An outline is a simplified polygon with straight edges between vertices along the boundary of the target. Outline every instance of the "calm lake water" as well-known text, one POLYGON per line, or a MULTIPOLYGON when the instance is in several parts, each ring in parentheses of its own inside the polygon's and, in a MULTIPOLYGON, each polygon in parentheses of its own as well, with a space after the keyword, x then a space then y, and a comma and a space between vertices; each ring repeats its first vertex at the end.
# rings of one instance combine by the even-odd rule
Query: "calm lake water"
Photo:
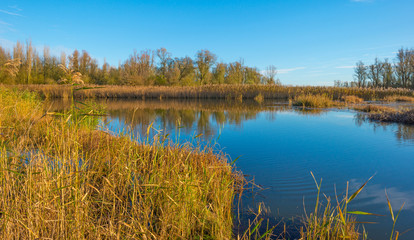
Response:
MULTIPOLYGON (((115 134, 128 127, 138 138, 145 139, 148 126, 153 122, 153 128, 157 129, 159 134, 168 134, 170 139, 181 142, 191 141, 195 144, 211 145, 229 155, 230 161, 239 158, 234 165, 263 189, 243 200, 244 209, 257 206, 257 202, 263 202, 270 210, 269 217, 276 222, 282 219, 287 220, 304 215, 304 202, 308 212, 315 206, 317 189, 310 173, 311 170, 319 181, 322 177, 322 192, 334 199, 336 191, 339 196, 344 195, 348 181, 351 194, 359 188, 366 180, 375 175, 365 188, 351 204, 349 209, 369 212, 386 215, 382 217, 370 216, 357 218, 358 220, 378 223, 365 225, 371 239, 389 239, 392 223, 385 195, 386 188, 392 205, 396 212, 405 201, 405 205, 397 223, 396 229, 401 232, 414 227, 414 126, 395 124, 382 124, 365 121, 362 114, 346 109, 331 109, 320 111, 305 111, 290 108, 286 103, 266 103, 261 105, 254 102, 244 102, 180 101, 145 101, 109 101, 105 102, 109 116, 103 120, 103 125, 115 134)), ((414 230, 403 234, 400 239, 414 239, 414 230)), ((52 108, 58 108, 62 103, 51 103, 52 108)), ((158 133, 152 129, 152 135, 158 133)))

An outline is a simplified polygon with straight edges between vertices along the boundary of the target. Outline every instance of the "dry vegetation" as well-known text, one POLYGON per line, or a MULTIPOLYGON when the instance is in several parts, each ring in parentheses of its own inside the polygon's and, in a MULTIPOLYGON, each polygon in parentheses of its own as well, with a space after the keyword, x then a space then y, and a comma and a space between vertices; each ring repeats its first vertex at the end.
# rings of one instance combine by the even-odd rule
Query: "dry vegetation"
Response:
MULTIPOLYGON (((163 86, 103 86, 91 85, 87 87, 98 87, 98 88, 75 92, 75 98, 108 98, 112 99, 116 98, 133 99, 229 99, 242 100, 249 99, 255 99, 258 95, 262 96, 263 100, 270 99, 281 99, 286 100, 294 98, 301 95, 325 95, 334 100, 341 100, 346 96, 353 96, 367 100, 380 100, 390 96, 403 96, 414 97, 414 91, 406 89, 393 89, 353 88, 331 87, 300 87, 273 85, 214 85, 192 86, 173 86, 169 87, 163 86)), ((18 89, 25 89, 37 92, 44 98, 70 98, 72 86, 64 85, 18 85, 18 89)))
POLYGON ((312 108, 323 108, 335 106, 339 106, 341 104, 338 102, 332 101, 332 98, 331 98, 326 95, 300 95, 295 97, 292 103, 293 106, 307 107, 312 108))
POLYGON ((384 101, 393 102, 414 102, 414 97, 406 96, 396 96, 392 95, 394 96, 388 96, 384 98, 384 101))
POLYGON ((393 108, 387 106, 379 105, 367 104, 369 105, 359 106, 355 106, 354 109, 360 111, 369 113, 378 112, 393 112, 397 111, 393 108))
POLYGON ((367 113, 366 117, 370 120, 385 122, 391 122, 409 124, 414 124, 414 109, 406 109, 398 110, 390 107, 379 105, 365 105, 367 106, 362 106, 354 107, 354 109, 360 111, 365 112, 367 113))
POLYGON ((115 137, 102 132, 85 128, 64 118, 54 118, 43 114, 41 105, 33 94, 0 89, 1 121, 0 157, 1 179, 0 189, 1 229, 3 239, 105 239, 109 238, 136 239, 209 239, 230 239, 232 235, 232 203, 241 177, 233 171, 224 157, 215 155, 209 150, 202 151, 183 146, 166 147, 160 144, 140 145, 130 140, 130 136, 115 137))
POLYGON ((342 99, 345 103, 349 104, 353 104, 360 103, 364 102, 364 99, 361 98, 356 96, 351 95, 349 96, 343 96, 342 99))
POLYGON ((408 124, 414 124, 414 109, 410 109, 412 110, 388 111, 370 113, 367 117, 371 120, 379 121, 384 122, 392 122, 408 124))
MULTIPOLYGON (((85 126, 70 116, 54 117, 43 113, 41 104, 35 94, 0 88, 0 170, 0 230, 2 239, 233 239, 267 239, 280 237, 272 235, 273 227, 267 227, 265 233, 258 233, 262 222, 260 218, 261 208, 245 233, 236 237, 233 233, 233 203, 237 191, 242 189, 244 180, 240 173, 234 171, 223 156, 213 154, 211 150, 194 149, 187 146, 166 146, 159 142, 148 144, 139 144, 133 141, 128 134, 118 137, 85 126)), ((305 229, 301 233, 301 239, 358 239, 365 238, 365 234, 360 233, 352 212, 347 212, 346 207, 349 202, 356 197, 365 185, 348 198, 348 195, 334 207, 328 198, 328 204, 321 210, 319 199, 321 184, 316 183, 318 190, 318 199, 314 211, 305 218, 305 229)), ((398 235, 393 226, 392 239, 397 239, 398 235)), ((394 225, 397 218, 392 215, 394 225)))

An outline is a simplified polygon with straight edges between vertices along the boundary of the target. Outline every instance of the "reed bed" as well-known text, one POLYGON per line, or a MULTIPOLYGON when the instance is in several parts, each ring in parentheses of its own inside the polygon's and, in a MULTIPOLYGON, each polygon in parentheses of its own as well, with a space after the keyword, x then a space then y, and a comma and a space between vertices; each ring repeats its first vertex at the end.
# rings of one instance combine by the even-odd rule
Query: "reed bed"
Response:
POLYGON ((333 102, 331 98, 326 95, 300 95, 296 97, 295 97, 292 103, 293 106, 307 107, 312 108, 323 108, 335 106, 339 106, 341 104, 338 102, 333 102))
MULTIPOLYGON (((312 86, 291 86, 269 85, 214 85, 192 86, 173 86, 169 87, 163 86, 117 86, 110 85, 106 86, 87 86, 90 87, 100 87, 98 88, 75 92, 75 98, 114 98, 137 99, 147 99, 151 98, 162 99, 230 99, 241 100, 258 98, 259 94, 264 99, 279 99, 288 100, 300 95, 327 95, 333 100, 340 100, 345 96, 355 96, 367 100, 381 100, 388 96, 403 96, 414 97, 414 93, 412 90, 396 88, 385 89, 361 88, 324 87, 312 86)), ((69 98, 71 95, 71 90, 72 86, 68 85, 18 85, 18 89, 25 89, 38 92, 44 98, 69 98)))
POLYGON ((379 113, 384 112, 395 112, 396 110, 396 109, 386 106, 381 105, 369 104, 368 105, 360 106, 354 106, 353 109, 364 112, 371 113, 375 112, 379 113))
POLYGON ((0 89, 0 122, 1 126, 0 145, 0 207, 1 211, 0 224, 1 238, 6 239, 210 239, 231 239, 233 222, 232 205, 236 193, 243 181, 242 176, 233 170, 224 156, 213 154, 211 150, 193 149, 186 145, 166 146, 161 142, 150 144, 139 144, 131 140, 131 135, 115 137, 101 131, 92 130, 65 118, 58 118, 47 115, 42 111, 42 105, 33 94, 0 89))
POLYGON ((351 95, 349 96, 343 96, 342 99, 345 103, 349 104, 353 104, 360 103, 364 102, 364 99, 361 98, 356 96, 351 95))
POLYGON ((364 116, 362 116, 370 120, 384 122, 389 122, 409 124, 414 124, 414 109, 397 109, 385 106, 379 105, 373 105, 369 104, 371 105, 362 106, 358 106, 354 107, 354 109, 360 111, 365 112, 368 114, 364 116))
POLYGON ((388 96, 384 98, 384 101, 393 102, 414 102, 414 97, 406 96, 396 96, 392 95, 394 96, 388 96))
POLYGON ((414 109, 410 109, 412 110, 386 111, 369 113, 367 117, 368 117, 368 119, 377 121, 386 122, 402 123, 407 124, 414 124, 414 109))

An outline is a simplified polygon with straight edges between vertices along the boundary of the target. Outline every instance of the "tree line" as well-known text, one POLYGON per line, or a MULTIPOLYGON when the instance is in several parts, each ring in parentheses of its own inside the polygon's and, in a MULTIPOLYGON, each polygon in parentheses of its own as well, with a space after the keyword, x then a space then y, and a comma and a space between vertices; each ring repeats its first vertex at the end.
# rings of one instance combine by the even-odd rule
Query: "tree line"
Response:
POLYGON ((217 61, 217 56, 208 50, 201 50, 197 52, 194 58, 188 57, 175 57, 163 47, 154 51, 148 50, 138 52, 136 50, 124 61, 118 67, 110 66, 106 61, 101 65, 84 50, 80 51, 76 50, 68 57, 63 51, 60 56, 51 56, 49 47, 45 46, 41 55, 28 39, 25 44, 17 42, 11 51, 0 46, 0 83, 9 84, 45 84, 64 83, 74 80, 92 84, 104 85, 166 85, 170 86, 179 85, 231 84, 280 84, 280 80, 276 78, 277 70, 273 64, 261 72, 258 68, 245 66, 243 60, 227 63, 217 61))
POLYGON ((360 87, 365 88, 369 87, 380 88, 403 88, 414 89, 414 49, 400 48, 396 54, 396 59, 392 62, 388 59, 381 60, 375 57, 374 63, 369 65, 364 64, 362 61, 358 61, 354 69, 354 81, 348 82, 335 81, 333 85, 340 87, 360 87))

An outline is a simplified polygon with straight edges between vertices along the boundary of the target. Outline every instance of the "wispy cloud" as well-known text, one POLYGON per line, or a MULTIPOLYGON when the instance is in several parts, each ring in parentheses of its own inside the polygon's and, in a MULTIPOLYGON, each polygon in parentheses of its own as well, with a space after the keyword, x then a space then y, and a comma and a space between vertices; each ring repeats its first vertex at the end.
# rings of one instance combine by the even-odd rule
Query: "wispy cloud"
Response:
POLYGON ((12 24, 5 22, 0 20, 0 25, 11 26, 12 24))
POLYGON ((305 67, 295 67, 295 68, 279 69, 276 71, 280 74, 284 74, 289 73, 293 71, 305 69, 305 67))
POLYGON ((341 69, 352 69, 356 67, 354 66, 338 66, 334 68, 341 69))
POLYGON ((24 16, 18 13, 8 11, 0 9, 0 12, 6 14, 14 16, 18 16, 22 17, 24 16))
POLYGON ((17 11, 21 11, 23 10, 16 5, 10 5, 12 6, 8 6, 8 7, 13 9, 17 11))

